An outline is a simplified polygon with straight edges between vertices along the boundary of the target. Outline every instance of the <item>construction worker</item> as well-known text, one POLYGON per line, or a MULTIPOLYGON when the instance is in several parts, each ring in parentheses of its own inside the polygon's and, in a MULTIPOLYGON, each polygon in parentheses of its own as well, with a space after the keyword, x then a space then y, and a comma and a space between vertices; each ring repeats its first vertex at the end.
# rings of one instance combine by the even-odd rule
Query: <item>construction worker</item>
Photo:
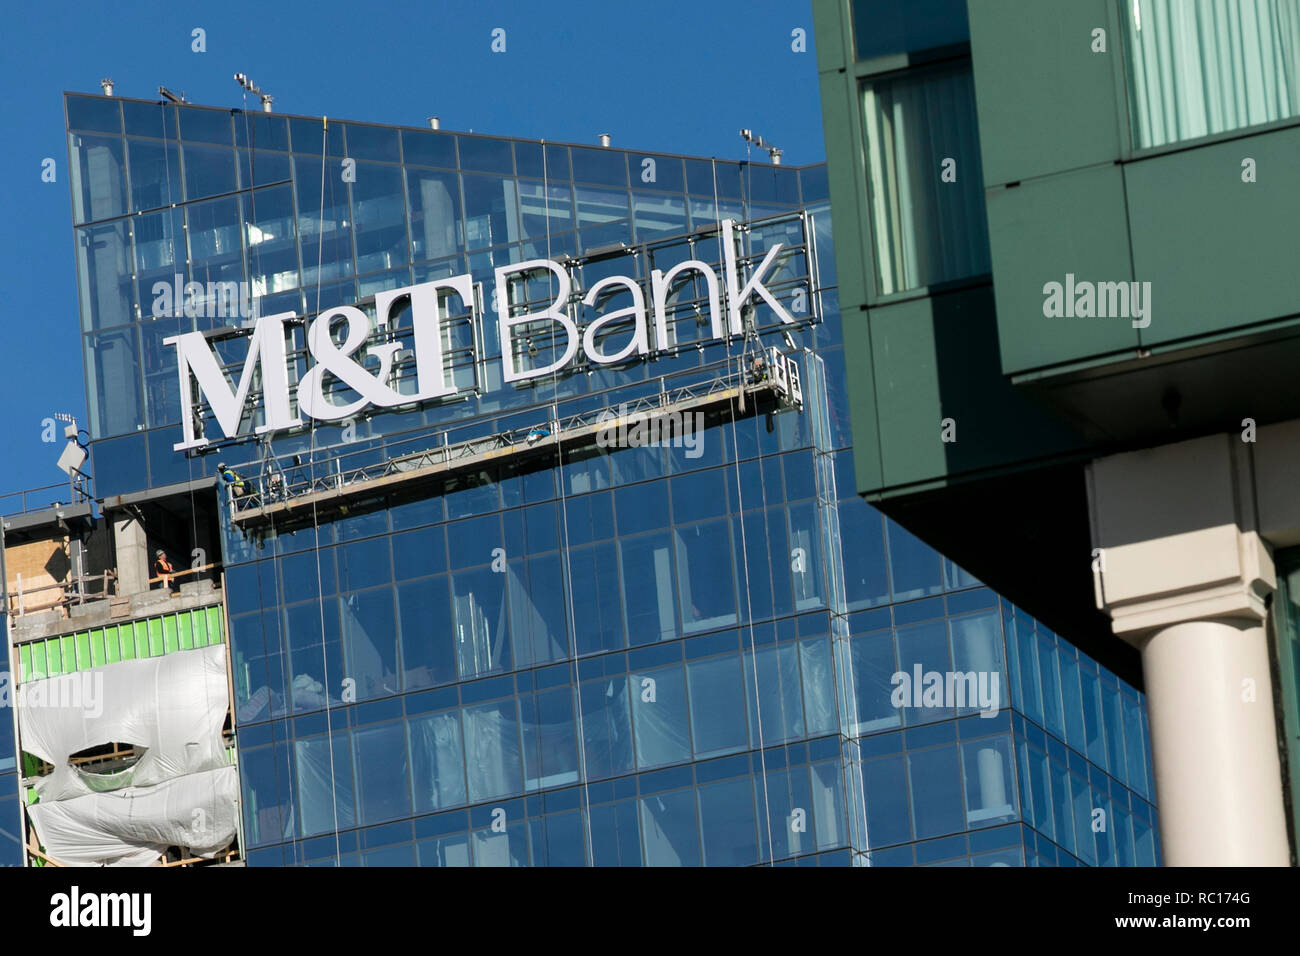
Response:
POLYGON ((247 492, 247 487, 242 477, 232 469, 227 467, 224 463, 219 463, 217 467, 219 476, 224 484, 232 488, 233 494, 236 498, 243 497, 247 492))
POLYGON ((530 446, 543 438, 549 437, 550 433, 549 429, 543 425, 536 425, 530 431, 526 437, 526 441, 530 446))
POLYGON ((758 383, 767 379, 767 371, 766 360, 762 355, 758 355, 752 361, 751 368, 752 382, 758 383))
POLYGON ((161 548, 156 551, 154 567, 155 577, 159 579, 158 584, 160 587, 171 590, 171 576, 174 572, 174 569, 170 563, 165 553, 161 548))

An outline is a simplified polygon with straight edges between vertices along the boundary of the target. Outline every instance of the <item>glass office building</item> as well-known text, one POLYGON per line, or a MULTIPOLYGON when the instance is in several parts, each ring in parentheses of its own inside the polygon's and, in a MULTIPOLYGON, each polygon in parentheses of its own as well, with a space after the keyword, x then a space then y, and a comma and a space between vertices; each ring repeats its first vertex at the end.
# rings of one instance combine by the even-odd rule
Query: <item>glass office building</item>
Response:
MULTIPOLYGON (((219 508, 246 857, 250 865, 1152 865, 1159 861, 1143 695, 867 505, 854 492, 825 167, 796 168, 69 94, 66 100, 83 339, 97 496, 150 496, 182 511, 199 497, 219 508), (256 313, 306 316, 354 304, 374 319, 375 293, 468 273, 482 290, 446 323, 444 365, 456 395, 257 437, 267 409, 252 401, 239 434, 193 454, 175 451, 186 406, 168 336, 203 331, 233 381, 243 370, 250 314, 231 314, 224 282, 243 290, 256 313), (269 475, 339 480, 416 453, 710 386, 772 346, 797 364, 804 394, 801 408, 729 410, 689 443, 595 448, 501 459, 406 490, 369 494, 329 511, 250 527, 213 477, 221 459, 262 495, 269 475), (550 303, 554 284, 521 282, 523 300, 493 301, 494 269, 532 259, 558 261, 582 290, 609 276, 651 277, 691 260, 725 274, 722 219, 739 222, 737 256, 748 275, 780 244, 764 284, 796 322, 784 323, 770 304, 743 303, 744 336, 710 337, 702 272, 668 290, 653 353, 606 365, 582 361, 524 382, 502 381, 497 314, 550 303), (899 695, 901 678, 976 677, 982 696, 899 695), (158 283, 198 287, 182 309, 159 298, 158 283)), ((369 346, 394 342, 394 388, 414 395, 408 332, 372 328, 369 346)), ((504 347, 541 369, 564 350, 553 334, 532 329, 504 347)), ((289 381, 300 384, 310 368, 304 324, 286 323, 289 381)), ((580 329, 600 315, 601 300, 571 306, 580 329)), ((209 410, 199 404, 201 434, 221 437, 209 410)))

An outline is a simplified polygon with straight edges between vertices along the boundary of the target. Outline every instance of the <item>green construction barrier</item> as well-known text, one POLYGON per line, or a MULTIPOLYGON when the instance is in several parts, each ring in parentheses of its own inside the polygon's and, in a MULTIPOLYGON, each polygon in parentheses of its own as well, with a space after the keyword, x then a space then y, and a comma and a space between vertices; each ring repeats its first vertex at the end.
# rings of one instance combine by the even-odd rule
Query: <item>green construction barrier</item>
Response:
POLYGON ((139 620, 26 643, 18 647, 22 682, 67 674, 122 661, 161 656, 178 651, 196 649, 224 642, 223 610, 218 604, 208 607, 181 611, 139 620))

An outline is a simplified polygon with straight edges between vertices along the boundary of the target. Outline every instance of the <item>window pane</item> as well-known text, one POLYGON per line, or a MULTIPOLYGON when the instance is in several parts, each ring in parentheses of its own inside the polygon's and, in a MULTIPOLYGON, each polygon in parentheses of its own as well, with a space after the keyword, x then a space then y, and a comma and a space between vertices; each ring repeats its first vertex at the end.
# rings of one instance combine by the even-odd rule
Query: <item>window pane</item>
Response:
POLYGON ((646 797, 641 800, 642 820, 646 864, 650 866, 699 866, 701 861, 694 791, 686 790, 672 793, 646 797))
POLYGON ((542 182, 521 181, 519 184, 523 237, 544 240, 548 235, 553 237, 574 228, 572 188, 567 184, 545 186, 542 182))
POLYGON ((951 745, 909 754, 907 758, 911 783, 912 807, 916 823, 916 838, 921 839, 964 830, 960 776, 956 746, 951 745))
POLYGON ((79 223, 110 218, 124 214, 127 210, 122 138, 70 134, 72 190, 75 221, 79 223))
POLYGON ((952 638, 954 669, 959 675, 974 675, 974 683, 968 677, 960 683, 954 682, 954 689, 964 691, 965 703, 957 709, 958 717, 978 712, 991 717, 1007 705, 1006 670, 1004 663, 1000 616, 996 608, 985 612, 951 619, 950 626, 952 638))
POLYGON ((410 718, 408 723, 410 740, 412 779, 414 790, 414 809, 417 814, 464 804, 466 797, 464 763, 459 714, 455 711, 410 718))
POLYGON ((620 545, 622 555, 623 585, 629 643, 634 646, 674 638, 677 633, 677 606, 673 584, 672 558, 669 534, 663 533, 623 540, 620 545))
POLYGON ((361 825, 368 825, 407 816, 411 813, 409 766, 404 725, 401 721, 358 729, 353 736, 355 749, 361 825))
POLYGON ((947 675, 951 668, 945 621, 939 620, 895 629, 898 648, 899 670, 902 676, 892 694, 891 703, 897 701, 906 724, 913 725, 953 716, 953 708, 946 705, 947 675), (917 674, 921 674, 921 686, 917 686, 917 674), (935 677, 936 673, 939 681, 937 695, 935 677))
POLYGON ((408 263, 405 211, 401 170, 395 167, 369 163, 357 163, 352 188, 353 213, 356 221, 355 232, 357 271, 362 274, 404 266, 408 263))
POLYGON ((568 646, 564 580, 561 556, 553 554, 509 563, 507 569, 513 649, 516 667, 523 667, 566 658, 568 646))
POLYGON ((764 746, 803 735, 803 725, 798 666, 798 646, 790 643, 777 646, 758 647, 757 652, 758 667, 756 682, 753 663, 756 656, 747 649, 743 654, 746 690, 749 698, 749 721, 751 738, 756 746, 760 743, 764 746), (754 688, 757 683, 757 706, 754 699, 754 688))
POLYGON ((181 169, 179 157, 175 144, 143 140, 127 139, 131 187, 131 205, 133 210, 145 210, 168 206, 181 201, 181 169))
POLYGON ((463 834, 420 841, 417 845, 419 867, 466 867, 470 865, 469 837, 463 834))
MULTIPOLYGON (((242 786, 245 835, 249 845, 254 846, 293 838, 293 799, 288 775, 290 758, 287 751, 273 746, 244 751, 240 755, 240 773, 242 786)), ((299 808, 304 806, 304 796, 300 786, 298 798, 299 808)))
POLYGON ((834 732, 837 726, 837 711, 830 643, 828 637, 807 638, 798 642, 803 692, 803 704, 806 732, 809 737, 834 732))
POLYGON ((295 156, 293 160, 299 217, 297 227, 301 242, 304 285, 313 286, 319 281, 328 281, 352 275, 351 218, 346 184, 340 181, 331 163, 330 175, 323 175, 320 159, 295 156))
POLYGON ((966 5, 962 0, 852 0, 853 29, 857 59, 862 60, 892 54, 916 51, 963 42, 969 39, 966 5))
POLYGON ((285 613, 288 636, 292 707, 297 712, 316 710, 340 702, 347 675, 340 643, 337 609, 333 601, 325 603, 311 601, 290 606, 285 613))
POLYGON ((864 124, 867 138, 869 198, 879 294, 884 295, 988 272, 990 265, 972 75, 969 63, 866 83, 863 87, 864 124), (963 171, 956 182, 941 182, 935 173, 945 158, 954 158, 963 171))
POLYGON ((510 651, 508 637, 507 610, 504 593, 505 576, 486 567, 473 571, 453 575, 453 633, 461 677, 466 678, 503 669, 510 666, 510 651))
POLYGON ((1230 4, 1207 0, 1135 0, 1124 7, 1129 73, 1128 87, 1135 147, 1150 147, 1280 120, 1300 114, 1300 0, 1243 0, 1230 4))
POLYGON ((356 700, 364 700, 398 693, 395 610, 393 590, 390 586, 356 593, 339 598, 346 671, 344 677, 355 681, 356 700))
POLYGON ((853 733, 859 734, 900 726, 901 710, 893 704, 892 698, 896 685, 893 679, 897 671, 894 642, 889 630, 853 637, 851 647, 853 688, 856 701, 856 714, 853 733))
POLYGON ((450 597, 446 575, 397 585, 397 595, 400 617, 403 676, 405 690, 415 690, 455 681, 457 677, 455 653, 456 640, 454 631, 450 624, 452 617, 450 597))
POLYGON ((578 778, 577 754, 572 691, 568 686, 534 695, 521 695, 518 702, 522 732, 525 781, 526 789, 550 788, 576 782, 578 778))
POLYGON ((589 779, 598 779, 632 771, 634 764, 627 676, 620 675, 583 683, 581 691, 581 702, 586 760, 586 772, 589 779))
POLYGON ((456 254, 463 249, 460 233, 459 190, 456 174, 411 168, 406 171, 410 206, 411 234, 414 261, 433 260, 456 254))
POLYGON ((757 820, 752 779, 747 775, 742 778, 699 787, 699 802, 701 829, 703 836, 703 863, 707 866, 749 866, 758 862, 757 820))
POLYGON ((501 701, 464 709, 464 731, 470 803, 521 792, 522 786, 519 740, 514 701, 501 701))
POLYGON ((844 845, 847 841, 847 833, 841 765, 838 761, 824 761, 809 768, 812 791, 812 815, 815 823, 818 849, 823 850, 844 845))
POLYGON ((86 337, 85 347, 93 358, 88 366, 90 377, 88 392, 91 404, 89 411, 92 424, 92 437, 105 437, 134 431, 144 422, 139 393, 138 353, 134 325, 123 329, 86 337))
POLYGON ((891 757, 883 757, 862 764, 863 784, 867 793, 867 832, 876 848, 911 840, 911 817, 907 796, 907 775, 901 753, 891 757))
POLYGON ((735 582, 732 561, 729 523, 724 519, 680 529, 676 532, 678 585, 685 634, 736 624, 735 582))
MULTIPOLYGON (((855 498, 841 501, 838 506, 846 598, 850 609, 855 610, 887 602, 890 598, 881 514, 864 501, 855 498)), ((847 493, 850 489, 842 489, 842 493, 847 493)))
POLYGON ((490 829, 476 830, 473 835, 473 847, 474 865, 481 867, 489 866, 516 867, 528 866, 530 862, 528 839, 528 829, 525 823, 521 822, 508 825, 504 833, 490 829))
POLYGON ((473 250, 519 241, 517 184, 513 179, 465 174, 463 178, 465 202, 465 217, 467 248, 473 250))
POLYGON ((135 299, 130 276, 131 249, 125 224, 119 223, 78 229, 76 235, 79 279, 81 286, 82 324, 85 331, 122 325, 135 319, 135 299))
POLYGON ((575 549, 569 553, 571 582, 584 582, 583 588, 573 588, 575 637, 579 654, 588 654, 603 650, 613 650, 623 646, 622 612, 620 606, 617 552, 612 542, 589 547, 575 549))
POLYGON ((696 759, 743 750, 748 744, 744 708, 745 694, 739 656, 731 654, 722 657, 688 662, 687 672, 690 691, 691 717, 696 759))
POLYGON ((967 827, 977 827, 1017 819, 1015 785, 1012 776, 1012 759, 1009 736, 1001 736, 963 743, 962 754, 965 776, 966 812, 967 827))
POLYGON ((941 558, 937 552, 891 520, 886 520, 893 597, 896 602, 940 593, 942 589, 941 558))
POLYGON ((595 866, 642 866, 638 801, 631 798, 618 803, 596 806, 590 812, 592 846, 595 866))
POLYGON ((294 749, 298 788, 297 799, 301 836, 308 837, 335 831, 345 829, 356 826, 352 764, 346 730, 333 734, 333 748, 329 744, 329 738, 324 736, 294 742, 294 749))
POLYGON ((647 768, 690 759, 690 736, 687 722, 685 681, 681 665, 673 665, 630 675, 638 768, 647 768))

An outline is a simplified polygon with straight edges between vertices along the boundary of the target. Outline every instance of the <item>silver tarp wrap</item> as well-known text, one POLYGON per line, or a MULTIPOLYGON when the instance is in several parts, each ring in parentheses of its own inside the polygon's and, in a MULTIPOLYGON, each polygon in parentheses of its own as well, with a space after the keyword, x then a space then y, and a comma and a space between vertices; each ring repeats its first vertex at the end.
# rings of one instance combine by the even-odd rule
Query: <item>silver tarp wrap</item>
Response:
POLYGON ((35 783, 40 801, 28 811, 48 854, 57 861, 75 864, 141 865, 153 862, 167 845, 179 845, 208 856, 227 845, 235 834, 238 777, 228 761, 221 733, 228 707, 225 646, 217 645, 142 660, 128 661, 22 685, 18 711, 23 750, 51 763, 55 771, 35 783), (133 747, 139 758, 133 765, 111 774, 82 771, 68 759, 80 751, 117 742, 133 747))

